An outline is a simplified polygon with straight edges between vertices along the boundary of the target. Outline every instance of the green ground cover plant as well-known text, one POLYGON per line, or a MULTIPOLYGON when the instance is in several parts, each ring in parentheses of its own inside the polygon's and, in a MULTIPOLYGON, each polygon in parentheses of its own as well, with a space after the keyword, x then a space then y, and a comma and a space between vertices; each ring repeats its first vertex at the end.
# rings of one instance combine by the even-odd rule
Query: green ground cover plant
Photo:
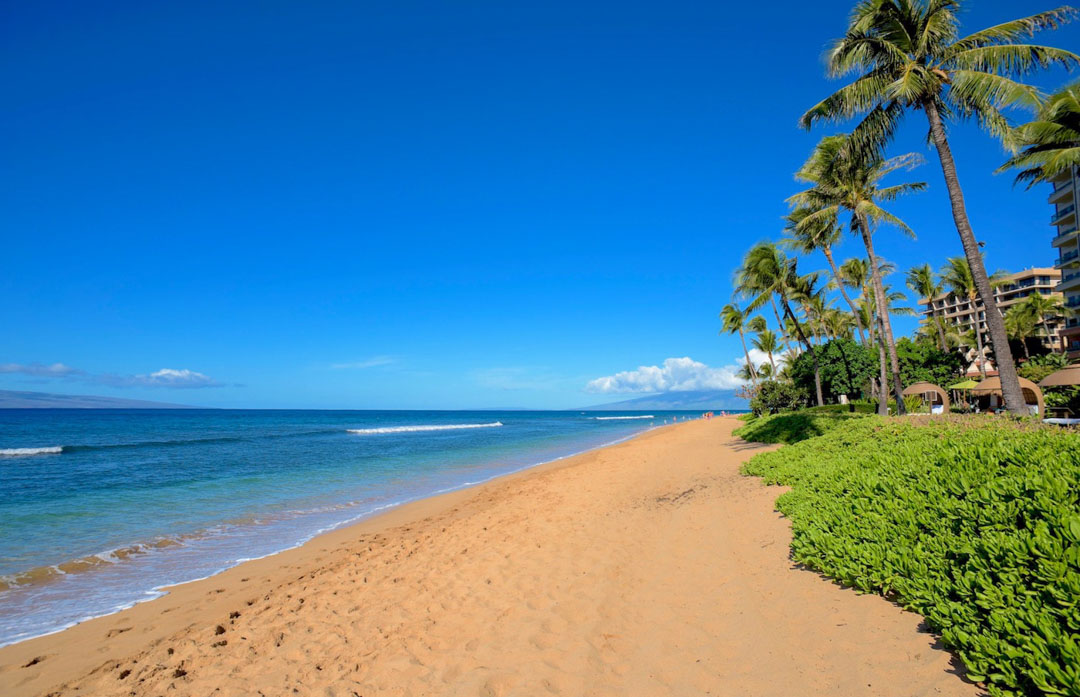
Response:
POLYGON ((817 407, 771 415, 762 416, 751 420, 733 432, 747 441, 767 443, 796 443, 825 433, 848 420, 865 416, 865 406, 857 405, 858 411, 851 413, 846 405, 828 405, 821 407, 817 407))
POLYGON ((778 498, 777 508, 792 521, 794 560, 861 591, 879 593, 926 618, 928 624, 963 661, 972 680, 986 683, 991 695, 1080 695, 1080 433, 1002 418, 945 416, 891 419, 869 416, 844 420, 821 435, 751 459, 743 472, 793 489, 778 498))

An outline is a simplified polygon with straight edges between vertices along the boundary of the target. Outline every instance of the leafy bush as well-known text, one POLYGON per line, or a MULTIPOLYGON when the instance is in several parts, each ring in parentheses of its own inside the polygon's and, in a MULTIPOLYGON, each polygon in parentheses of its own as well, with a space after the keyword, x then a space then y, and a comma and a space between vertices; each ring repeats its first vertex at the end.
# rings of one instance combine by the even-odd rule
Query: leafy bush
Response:
POLYGON ((1052 353, 1033 357, 1017 369, 1020 376, 1037 383, 1049 375, 1068 366, 1068 360, 1064 354, 1052 353))
POLYGON ((983 417, 942 417, 887 420, 874 416, 844 420, 822 436, 754 457, 743 471, 793 488, 777 500, 777 508, 792 520, 794 559, 863 592, 877 592, 926 617, 929 625, 964 660, 970 679, 986 682, 992 695, 1079 695, 1080 687, 1080 435, 1033 424, 983 417))
POLYGON ((782 380, 767 380, 758 385, 749 403, 752 413, 756 415, 778 413, 784 411, 789 411, 806 405, 809 400, 809 394, 803 389, 788 381, 782 380))
MULTIPOLYGON (((816 347, 819 364, 823 396, 826 401, 836 401, 841 393, 853 397, 863 395, 871 378, 875 376, 878 370, 877 350, 872 350, 850 339, 835 339, 816 347)), ((788 372, 793 382, 809 394, 813 394, 815 390, 813 360, 808 352, 802 352, 788 364, 788 372)))
POLYGON ((865 417, 864 413, 849 413, 845 405, 830 405, 826 407, 820 407, 758 418, 735 430, 734 433, 746 440, 765 443, 794 443, 823 434, 849 419, 865 417), (839 411, 834 408, 839 407, 845 411, 839 411))
POLYGON ((904 336, 895 343, 902 385, 907 386, 923 380, 943 387, 956 381, 962 374, 966 364, 960 352, 955 350, 943 351, 930 339, 913 340, 904 336))

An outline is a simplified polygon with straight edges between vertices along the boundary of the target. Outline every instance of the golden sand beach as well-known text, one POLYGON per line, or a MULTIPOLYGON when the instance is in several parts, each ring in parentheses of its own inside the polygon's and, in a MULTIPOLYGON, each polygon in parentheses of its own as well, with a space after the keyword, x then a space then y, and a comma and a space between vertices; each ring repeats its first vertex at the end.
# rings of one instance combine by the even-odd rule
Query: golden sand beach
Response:
POLYGON ((809 695, 976 695, 979 690, 959 677, 952 659, 921 626, 921 619, 876 596, 859 595, 789 561, 789 527, 772 505, 782 490, 738 474, 739 465, 762 448, 731 436, 737 420, 724 418, 659 428, 629 441, 453 493, 417 502, 269 558, 249 562, 209 579, 176 587, 164 598, 48 636, 0 649, 0 694, 10 697, 33 695, 559 695, 727 695, 743 697, 809 695))

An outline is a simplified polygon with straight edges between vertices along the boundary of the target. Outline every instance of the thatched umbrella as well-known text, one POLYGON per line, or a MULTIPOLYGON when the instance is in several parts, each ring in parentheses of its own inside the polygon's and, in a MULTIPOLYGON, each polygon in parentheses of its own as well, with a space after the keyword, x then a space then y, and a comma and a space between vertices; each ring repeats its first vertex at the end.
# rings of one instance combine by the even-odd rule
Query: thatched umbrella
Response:
MULTIPOLYGON (((1025 400, 1029 405, 1028 399, 1029 395, 1034 399, 1038 409, 1038 414, 1041 418, 1045 412, 1045 406, 1042 391, 1034 382, 1021 377, 1019 381, 1021 389, 1025 396, 1025 400)), ((1002 394, 1000 377, 992 377, 979 383, 978 386, 971 390, 973 394, 977 395, 1002 394)))
POLYGON ((937 385, 927 382, 917 382, 904 389, 902 393, 903 396, 918 395, 931 404, 931 414, 933 410, 932 400, 926 400, 926 395, 935 394, 939 396, 942 404, 942 413, 948 413, 950 405, 950 401, 946 393, 937 385))
POLYGON ((1039 386, 1044 388, 1049 387, 1054 387, 1080 385, 1080 365, 1072 365, 1052 373, 1039 382, 1039 386))

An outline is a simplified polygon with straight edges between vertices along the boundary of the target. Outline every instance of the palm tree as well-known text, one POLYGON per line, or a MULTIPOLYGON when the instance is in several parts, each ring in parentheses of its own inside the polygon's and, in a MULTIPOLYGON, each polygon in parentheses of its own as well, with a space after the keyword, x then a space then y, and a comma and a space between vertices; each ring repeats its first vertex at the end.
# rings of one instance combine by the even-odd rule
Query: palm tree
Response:
POLYGON ((1080 57, 1068 51, 1019 42, 1043 29, 1054 29, 1076 16, 1073 8, 1065 7, 1000 24, 959 39, 958 16, 962 0, 865 0, 857 4, 844 37, 836 41, 827 58, 828 72, 834 78, 856 73, 859 77, 807 111, 800 120, 805 128, 822 119, 841 121, 865 113, 855 132, 854 149, 878 150, 893 136, 907 109, 925 112, 949 194, 954 222, 973 276, 976 291, 986 308, 990 339, 997 359, 1005 406, 1015 414, 1028 413, 1000 313, 988 311, 996 307, 993 291, 968 216, 945 126, 947 121, 975 118, 986 131, 1012 145, 1009 124, 1001 110, 1014 106, 1038 107, 1041 101, 1038 89, 1012 79, 1055 64, 1070 67, 1080 64, 1080 57))
POLYGON ((1037 322, 1035 315, 1030 312, 1023 302, 1013 306, 1006 311, 1004 321, 1006 329, 1010 337, 1018 340, 1021 344, 1026 359, 1030 360, 1030 354, 1027 344, 1027 338, 1034 334, 1037 322))
POLYGON ((767 329, 758 332, 752 342, 753 347, 767 355, 771 369, 771 374, 776 374, 776 363, 774 358, 774 354, 779 351, 779 342, 775 333, 767 329))
POLYGON ((1046 317, 1062 317, 1069 314, 1069 310, 1065 305, 1060 296, 1046 295, 1035 293, 1027 298, 1023 303, 1023 307, 1034 319, 1037 325, 1041 326, 1047 338, 1051 338, 1051 334, 1046 317))
MULTIPOLYGON (((978 366, 983 380, 987 377, 984 360, 982 333, 976 302, 979 296, 977 287, 972 270, 965 257, 951 257, 946 260, 946 265, 940 270, 940 275, 943 285, 951 293, 957 296, 966 298, 970 304, 973 320, 973 330, 976 341, 978 366)), ((983 307, 983 312, 989 325, 990 314, 999 313, 996 304, 989 308, 983 307)))
POLYGON ((745 339, 745 325, 747 317, 747 313, 739 308, 735 303, 729 303, 723 307, 719 315, 722 322, 722 328, 721 332, 731 334, 738 333, 740 337, 750 376, 751 381, 757 383, 757 374, 749 355, 745 339))
POLYGON ((906 273, 906 283, 909 289, 920 296, 926 298, 931 323, 936 326, 940 341, 941 348, 944 352, 948 349, 943 327, 934 308, 934 298, 942 292, 942 283, 934 274, 929 264, 913 267, 906 273))
POLYGON ((770 242, 761 242, 748 251, 736 280, 736 292, 750 298, 748 310, 756 310, 766 303, 778 299, 786 317, 791 321, 797 337, 810 352, 814 368, 816 397, 818 407, 824 404, 820 378, 820 367, 817 354, 813 345, 807 338, 791 307, 792 297, 800 291, 801 280, 797 272, 797 261, 786 257, 776 245, 770 242))
POLYGON ((855 305, 840 278, 840 273, 834 260, 832 250, 839 240, 841 231, 836 215, 827 215, 816 221, 809 224, 800 224, 815 211, 806 207, 797 207, 786 218, 785 232, 789 235, 783 242, 787 247, 799 253, 808 254, 820 250, 828 262, 835 285, 855 316, 861 343, 866 343, 863 324, 859 320, 855 305))
MULTIPOLYGON (((911 154, 885 160, 874 150, 860 151, 850 147, 850 136, 840 134, 824 138, 796 175, 798 179, 813 184, 812 188, 792 196, 788 201, 809 207, 813 210, 800 221, 799 226, 808 227, 838 217, 841 209, 850 213, 852 230, 859 233, 867 252, 871 274, 871 286, 878 305, 887 308, 873 244, 873 227, 887 222, 914 237, 911 229, 900 219, 880 207, 879 202, 891 201, 904 194, 924 190, 925 182, 907 183, 884 187, 878 186, 884 177, 900 169, 909 168, 918 163, 918 158, 911 154)), ((899 369, 889 312, 878 312, 879 332, 884 341, 893 376, 893 383, 898 413, 905 413, 899 369)), ((884 388, 880 397, 879 410, 888 408, 884 388)))
POLYGON ((1034 121, 1017 127, 1014 131, 1016 141, 1025 147, 997 171, 1013 168, 1021 169, 1016 181, 1026 181, 1029 188, 1037 183, 1050 181, 1060 174, 1080 165, 1080 82, 1074 82, 1048 98, 1034 121))

